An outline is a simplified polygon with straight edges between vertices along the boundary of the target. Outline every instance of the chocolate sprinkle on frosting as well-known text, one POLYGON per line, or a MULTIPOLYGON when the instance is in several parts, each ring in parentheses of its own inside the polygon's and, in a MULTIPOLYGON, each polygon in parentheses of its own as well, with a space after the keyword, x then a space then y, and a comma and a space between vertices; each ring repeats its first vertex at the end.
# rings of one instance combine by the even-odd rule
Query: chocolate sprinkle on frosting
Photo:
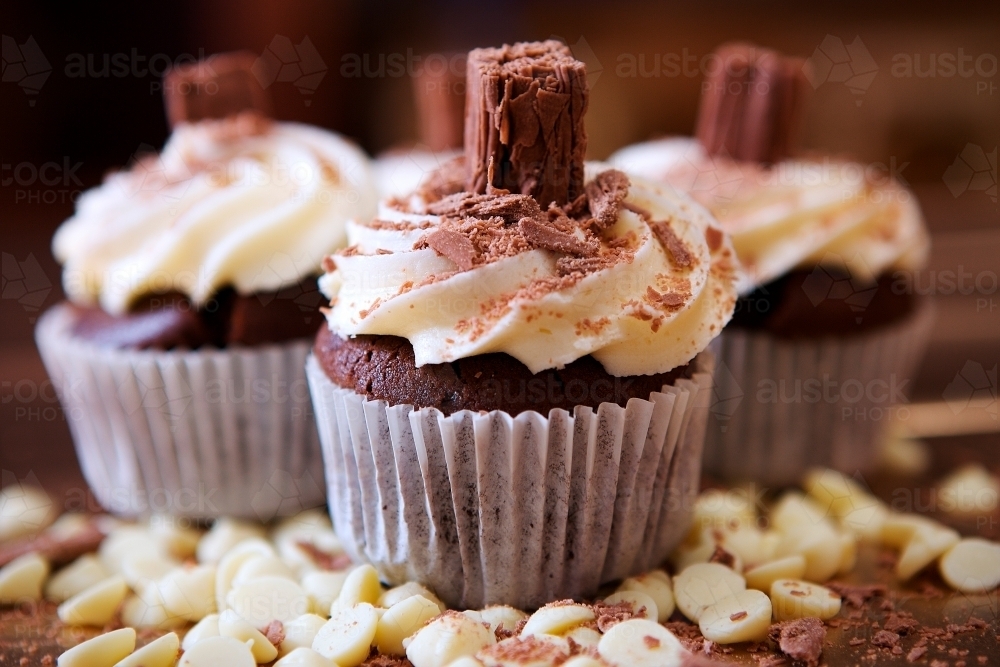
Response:
POLYGON ((566 232, 532 218, 522 218, 519 223, 520 230, 527 241, 535 247, 582 257, 590 257, 596 255, 599 249, 597 241, 591 237, 583 241, 570 233, 566 232))
POLYGON ((516 194, 494 195, 485 194, 477 195, 466 192, 462 192, 445 198, 428 206, 428 212, 437 215, 465 215, 478 218, 501 217, 505 223, 513 224, 526 217, 536 218, 541 216, 542 212, 537 202, 529 196, 516 194))
POLYGON ((628 178, 623 172, 616 170, 607 170, 599 174, 590 182, 586 186, 586 196, 595 225, 600 229, 605 229, 614 224, 618 218, 619 206, 627 196, 630 183, 628 178))
POLYGON ((475 248, 468 237, 458 232, 445 229, 439 229, 432 232, 425 237, 426 243, 438 253, 450 259, 464 271, 472 268, 477 254, 475 248))
POLYGON ((473 50, 468 56, 465 137, 467 168, 467 190, 485 194, 490 186, 532 196, 545 207, 552 201, 562 204, 572 201, 583 192, 586 139, 584 120, 589 94, 584 63, 573 58, 568 48, 560 42, 549 40, 473 50))
POLYGON ((674 232, 670 225, 664 221, 649 221, 648 224, 671 258, 674 264, 682 268, 688 268, 692 266, 693 262, 693 257, 686 246, 674 232))

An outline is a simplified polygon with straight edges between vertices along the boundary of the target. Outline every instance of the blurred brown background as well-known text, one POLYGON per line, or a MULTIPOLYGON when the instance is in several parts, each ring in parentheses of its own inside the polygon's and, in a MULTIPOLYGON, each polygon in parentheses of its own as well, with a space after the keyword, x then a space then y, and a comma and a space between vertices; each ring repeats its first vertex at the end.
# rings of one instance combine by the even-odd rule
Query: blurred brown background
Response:
MULTIPOLYGON (((650 3, 548 2, 430 2, 420 7, 386 2, 226 2, 136 3, 98 7, 11 2, 2 5, 3 57, 0 212, 0 250, 3 254, 3 288, 0 303, 0 468, 21 478, 30 473, 57 493, 82 484, 65 423, 34 347, 32 332, 38 312, 61 300, 60 273, 48 247, 53 231, 72 211, 75 194, 99 183, 104 171, 126 163, 142 144, 161 146, 167 134, 158 77, 168 62, 241 48, 260 54, 282 38, 314 47, 313 70, 325 72, 301 88, 280 80, 270 87, 278 117, 318 124, 351 136, 372 153, 417 139, 410 79, 379 68, 381 59, 559 36, 589 65, 593 87, 588 122, 591 158, 602 158, 623 145, 662 134, 690 134, 697 109, 702 61, 720 42, 742 38, 789 53, 844 64, 817 79, 803 133, 805 148, 850 155, 867 164, 887 166, 915 190, 934 234, 934 252, 923 285, 937 302, 939 317, 929 355, 912 385, 915 400, 941 400, 947 387, 972 385, 996 420, 996 369, 1000 353, 1000 215, 997 203, 997 146, 1000 141, 1000 4, 826 1, 739 3, 718 2, 650 3), (359 76, 345 76, 344 64, 361 58, 368 66, 359 76)), ((1000 438, 994 433, 960 441, 959 458, 980 457, 995 469, 1000 463, 1000 438)))

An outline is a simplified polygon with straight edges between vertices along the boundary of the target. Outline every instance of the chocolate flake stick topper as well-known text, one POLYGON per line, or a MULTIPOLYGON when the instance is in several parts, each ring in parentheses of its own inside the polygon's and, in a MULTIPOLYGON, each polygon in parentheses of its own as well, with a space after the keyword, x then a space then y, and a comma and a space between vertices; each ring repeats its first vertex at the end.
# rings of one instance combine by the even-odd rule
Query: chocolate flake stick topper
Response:
POLYGON ((486 194, 488 186, 533 196, 544 209, 553 201, 562 206, 583 193, 586 140, 584 121, 588 98, 585 64, 572 57, 568 48, 560 42, 551 40, 472 50, 467 57, 465 147, 468 190, 486 194), (491 179, 488 172, 491 157, 495 163, 491 179))
POLYGON ((219 119, 248 110, 255 110, 266 116, 272 116, 272 107, 270 97, 252 71, 255 58, 250 52, 231 52, 213 55, 205 60, 172 68, 165 75, 163 88, 168 121, 171 129, 181 123, 209 119, 219 119))
POLYGON ((430 54, 424 58, 424 64, 413 79, 414 97, 419 122, 420 140, 433 152, 462 148, 465 111, 465 58, 463 54, 448 53, 444 54, 430 54))
POLYGON ((710 155, 723 155, 738 160, 773 163, 791 155, 795 148, 795 140, 807 90, 803 59, 784 56, 775 51, 744 43, 724 44, 716 50, 716 66, 704 83, 697 125, 696 136, 710 155))

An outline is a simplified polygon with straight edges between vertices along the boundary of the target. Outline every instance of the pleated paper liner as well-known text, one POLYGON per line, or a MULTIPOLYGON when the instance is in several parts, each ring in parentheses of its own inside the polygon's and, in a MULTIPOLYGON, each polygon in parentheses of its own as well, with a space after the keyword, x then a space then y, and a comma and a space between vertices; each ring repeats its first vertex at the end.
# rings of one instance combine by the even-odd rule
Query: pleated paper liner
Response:
POLYGON ((437 410, 375 401, 333 384, 313 357, 306 362, 323 449, 332 518, 338 535, 354 559, 374 564, 384 581, 394 585, 415 579, 427 585, 450 605, 468 609, 501 603, 531 609, 554 599, 591 597, 601 584, 659 565, 685 535, 697 489, 713 362, 711 353, 703 353, 694 361, 696 374, 649 396, 649 400, 631 399, 625 408, 606 402, 595 411, 578 405, 572 413, 553 409, 550 414, 460 411, 448 416, 437 410))
POLYGON ((925 349, 933 322, 932 304, 923 300, 906 320, 862 335, 842 339, 784 340, 767 333, 727 327, 718 339, 714 394, 707 426, 704 467, 707 474, 728 481, 750 480, 775 487, 799 482, 807 469, 818 466, 835 468, 850 474, 869 471, 877 460, 879 444, 893 418, 904 415, 906 392, 925 349))
POLYGON ((36 342, 64 409, 84 475, 101 506, 122 516, 160 514, 201 519, 230 516, 267 521, 325 503, 325 491, 321 471, 321 454, 303 366, 312 345, 306 340, 255 347, 184 351, 138 351, 101 348, 71 335, 73 316, 70 306, 58 305, 43 315, 36 330, 36 342))

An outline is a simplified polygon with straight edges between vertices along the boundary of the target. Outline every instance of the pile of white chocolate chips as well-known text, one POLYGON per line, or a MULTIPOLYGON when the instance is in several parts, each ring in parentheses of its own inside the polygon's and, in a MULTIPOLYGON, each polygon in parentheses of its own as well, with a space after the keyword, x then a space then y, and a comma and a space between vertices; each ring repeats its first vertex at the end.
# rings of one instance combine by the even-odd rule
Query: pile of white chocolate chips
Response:
MULTIPOLYGON (((771 506, 764 521, 751 495, 737 490, 709 490, 698 497, 691 534, 670 558, 674 576, 661 569, 624 580, 611 594, 593 603, 556 601, 530 614, 504 605, 460 612, 447 610, 433 592, 414 582, 386 589, 370 565, 355 566, 346 558, 323 510, 310 510, 270 527, 221 518, 206 533, 174 519, 158 518, 139 524, 67 513, 44 531, 64 537, 96 521, 107 534, 95 553, 87 553, 53 574, 43 555, 27 552, 0 569, 0 604, 9 605, 45 598, 59 603, 58 616, 65 624, 115 628, 63 652, 56 663, 63 667, 196 667, 274 665, 281 667, 353 667, 382 655, 381 665, 404 664, 403 656, 415 667, 479 667, 556 664, 569 667, 681 665, 691 655, 666 623, 676 610, 698 627, 705 642, 724 644, 765 640, 773 623, 806 618, 828 620, 840 613, 841 594, 822 584, 853 569, 861 540, 899 549, 895 575, 904 581, 928 566, 937 566, 943 580, 956 590, 970 593, 990 591, 1000 585, 1000 543, 966 537, 926 517, 894 512, 851 479, 830 469, 811 473, 804 482, 805 493, 788 491, 771 506), (137 650, 137 629, 168 632, 137 650)), ((36 490, 15 486, 0 505, 30 507, 36 490)), ((980 486, 996 495, 996 477, 967 473, 949 483, 980 486)), ((15 537, 26 515, 4 510, 0 533, 15 537)))

